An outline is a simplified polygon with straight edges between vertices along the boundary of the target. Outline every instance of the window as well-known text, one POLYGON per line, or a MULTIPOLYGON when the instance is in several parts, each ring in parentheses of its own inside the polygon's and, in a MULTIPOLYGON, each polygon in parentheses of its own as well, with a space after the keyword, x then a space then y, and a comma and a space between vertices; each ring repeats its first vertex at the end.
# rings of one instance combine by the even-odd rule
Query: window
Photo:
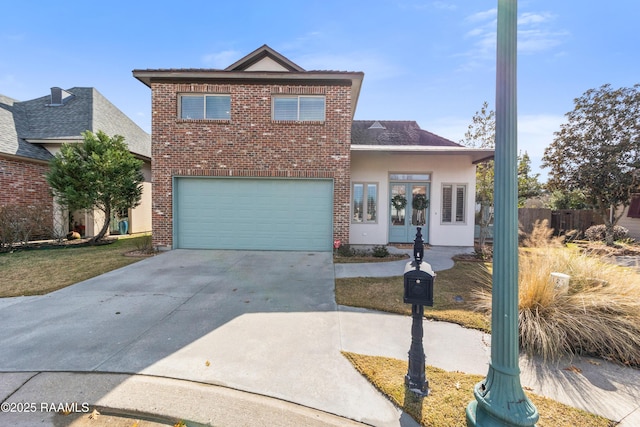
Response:
POLYGON ((352 223, 373 223, 377 222, 377 183, 354 183, 352 192, 353 202, 352 204, 353 208, 352 223))
POLYGON ((180 98, 180 118, 190 120, 204 119, 215 120, 230 120, 231 99, 230 95, 182 95, 180 98))
POLYGON ((428 174, 390 174, 390 180, 393 181, 423 181, 425 182, 430 181, 430 174, 426 173, 428 174))
POLYGON ((465 223, 465 212, 466 190, 466 185, 462 184, 444 184, 442 187, 442 209, 441 222, 445 224, 460 224, 465 223))
POLYGON ((276 121, 325 121, 325 96, 277 96, 273 98, 272 118, 276 121))

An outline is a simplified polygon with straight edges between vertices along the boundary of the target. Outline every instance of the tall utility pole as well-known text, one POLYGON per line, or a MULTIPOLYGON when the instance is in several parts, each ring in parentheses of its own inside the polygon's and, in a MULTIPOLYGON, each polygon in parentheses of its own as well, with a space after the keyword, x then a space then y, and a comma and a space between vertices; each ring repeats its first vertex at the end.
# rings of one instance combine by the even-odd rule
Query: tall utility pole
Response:
POLYGON ((491 360, 486 378, 474 387, 475 400, 468 405, 466 412, 468 426, 489 427, 506 426, 523 427, 534 426, 539 417, 537 410, 525 395, 520 382, 518 318, 518 227, 517 204, 517 94, 516 86, 517 42, 517 0, 498 0, 496 95, 496 127, 494 195, 494 242, 492 287, 491 360))

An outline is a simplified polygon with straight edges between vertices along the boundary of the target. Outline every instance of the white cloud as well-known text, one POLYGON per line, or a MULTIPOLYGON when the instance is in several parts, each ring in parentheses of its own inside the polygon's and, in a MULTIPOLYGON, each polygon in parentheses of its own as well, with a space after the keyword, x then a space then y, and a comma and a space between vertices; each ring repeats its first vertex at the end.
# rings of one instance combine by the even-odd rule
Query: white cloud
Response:
POLYGON ((432 2, 432 6, 437 9, 453 11, 458 9, 458 6, 455 4, 442 1, 434 1, 436 2, 432 2))
MULTIPOLYGON (((569 34, 569 31, 553 29, 552 25, 556 16, 546 12, 525 12, 518 17, 518 53, 523 54, 530 54, 550 50, 562 44, 569 34)), ((487 61, 494 60, 496 51, 497 9, 491 9, 470 15, 464 21, 472 27, 465 34, 465 38, 475 40, 471 49, 458 56, 466 57, 467 61, 458 69, 468 71, 480 66, 486 66, 487 61)))
POLYGON ((216 68, 225 68, 244 56, 242 53, 236 50, 226 50, 218 52, 202 55, 202 61, 205 65, 210 66, 216 68))
POLYGON ((547 22, 553 19, 553 15, 546 13, 533 13, 527 12, 529 13, 523 13, 518 19, 518 25, 523 25, 538 24, 542 23, 547 22))
POLYGON ((494 8, 489 10, 481 12, 476 13, 471 15, 466 18, 466 21, 471 22, 481 22, 489 20, 492 21, 496 19, 497 19, 497 10, 498 9, 494 8))

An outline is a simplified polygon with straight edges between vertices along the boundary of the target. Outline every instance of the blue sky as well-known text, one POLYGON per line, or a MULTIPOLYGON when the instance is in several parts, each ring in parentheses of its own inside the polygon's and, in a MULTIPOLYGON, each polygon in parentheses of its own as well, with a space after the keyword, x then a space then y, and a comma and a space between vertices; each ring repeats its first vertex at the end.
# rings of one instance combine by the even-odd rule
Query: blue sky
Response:
MULTIPOLYGON (((49 87, 93 86, 144 129, 150 133, 150 90, 132 77, 132 69, 161 68, 224 68, 265 43, 307 70, 363 71, 365 75, 355 119, 416 120, 423 128, 459 143, 472 117, 485 100, 495 106, 495 37, 497 0, 354 0, 202 1, 162 2, 113 0, 106 2, 29 0, 3 3, 0 31, 0 94, 24 101, 49 94, 49 87)), ((635 0, 594 1, 519 0, 518 112, 519 116, 519 149, 530 153, 535 172, 541 172, 544 181, 547 172, 539 169, 540 158, 564 119, 564 114, 573 109, 573 100, 587 90, 610 82, 615 88, 640 83, 640 33, 636 22, 640 12, 640 3, 635 0)))

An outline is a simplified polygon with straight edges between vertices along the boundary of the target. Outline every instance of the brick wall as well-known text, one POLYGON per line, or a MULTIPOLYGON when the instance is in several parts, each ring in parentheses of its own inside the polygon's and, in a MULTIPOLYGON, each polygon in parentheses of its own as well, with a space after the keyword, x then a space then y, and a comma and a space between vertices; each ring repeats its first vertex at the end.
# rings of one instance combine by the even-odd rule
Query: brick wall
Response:
POLYGON ((44 176, 48 170, 48 165, 34 162, 5 158, 0 156, 0 206, 14 205, 26 207, 37 207, 43 210, 45 227, 46 228, 53 226, 53 198, 50 192, 50 188, 44 176))
POLYGON ((334 238, 347 242, 349 234, 351 95, 351 86, 325 85, 303 86, 267 84, 191 84, 162 82, 152 84, 152 135, 153 227, 154 245, 172 246, 172 176, 234 176, 312 178, 334 178, 334 238), (326 98, 326 119, 321 123, 272 122, 271 117, 271 100, 273 94, 324 94, 326 98), (231 93, 231 119, 221 121, 201 120, 178 120, 178 93, 231 93))

